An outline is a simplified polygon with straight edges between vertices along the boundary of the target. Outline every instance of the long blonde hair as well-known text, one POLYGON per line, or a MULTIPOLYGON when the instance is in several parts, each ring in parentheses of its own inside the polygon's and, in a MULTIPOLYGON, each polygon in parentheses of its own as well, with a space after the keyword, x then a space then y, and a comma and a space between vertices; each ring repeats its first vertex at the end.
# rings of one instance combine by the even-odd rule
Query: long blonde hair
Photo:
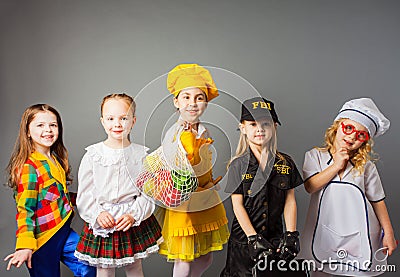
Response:
POLYGON ((21 119, 18 137, 17 137, 11 157, 6 170, 8 175, 7 185, 15 190, 19 182, 22 168, 24 164, 32 153, 35 151, 34 146, 28 135, 29 133, 29 126, 32 121, 38 112, 51 112, 57 117, 58 132, 59 134, 57 139, 50 148, 50 152, 55 155, 65 172, 67 181, 73 180, 70 176, 71 171, 68 160, 68 152, 63 143, 63 128, 60 115, 56 109, 46 104, 36 104, 27 108, 24 112, 21 119))
MULTIPOLYGON (((350 158, 354 165, 354 169, 358 171, 361 175, 364 171, 364 167, 367 162, 371 160, 373 161, 377 159, 373 157, 374 154, 372 148, 374 143, 371 138, 365 142, 356 150, 352 154, 350 158)), ((325 135, 325 141, 323 147, 315 147, 319 150, 333 152, 337 150, 334 147, 334 141, 336 137, 337 131, 340 127, 341 122, 343 122, 347 118, 342 118, 333 122, 333 124, 326 130, 325 135)))
MULTIPOLYGON (((247 136, 241 132, 240 135, 238 144, 235 155, 233 158, 231 158, 227 165, 228 169, 232 161, 241 156, 244 155, 249 147, 249 144, 247 136)), ((282 161, 286 162, 286 160, 284 156, 278 152, 277 147, 277 141, 276 128, 274 123, 273 125, 275 129, 273 136, 270 140, 266 147, 268 147, 268 153, 270 153, 277 156, 278 157, 280 161, 282 161)), ((243 120, 240 124, 244 124, 243 120)))

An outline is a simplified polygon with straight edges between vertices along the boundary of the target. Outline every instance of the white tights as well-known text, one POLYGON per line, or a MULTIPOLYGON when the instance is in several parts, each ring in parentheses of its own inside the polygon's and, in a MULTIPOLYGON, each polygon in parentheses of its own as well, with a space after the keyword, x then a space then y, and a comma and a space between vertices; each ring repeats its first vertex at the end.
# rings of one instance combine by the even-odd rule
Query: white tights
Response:
POLYGON ((208 268, 211 264, 213 260, 213 256, 212 253, 208 253, 208 254, 201 256, 193 261, 191 262, 185 262, 178 260, 175 261, 174 266, 173 273, 173 277, 200 277, 208 268))
MULTIPOLYGON (((143 277, 142 264, 140 258, 133 263, 123 267, 125 271, 127 277, 143 277)), ((105 268, 97 267, 97 277, 115 277, 115 268, 105 268)))

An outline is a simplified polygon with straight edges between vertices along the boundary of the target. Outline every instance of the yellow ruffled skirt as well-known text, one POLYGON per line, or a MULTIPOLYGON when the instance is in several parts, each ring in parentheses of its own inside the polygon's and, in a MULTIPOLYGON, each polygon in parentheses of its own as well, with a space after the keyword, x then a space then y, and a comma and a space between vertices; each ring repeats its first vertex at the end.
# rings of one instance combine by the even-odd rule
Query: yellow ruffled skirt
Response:
MULTIPOLYGON (((159 253, 167 257, 168 262, 178 259, 185 262, 190 262, 199 257, 213 251, 222 250, 224 244, 228 242, 229 234, 228 221, 223 203, 219 202, 219 204, 205 210, 194 212, 188 212, 170 209, 165 211, 162 233, 164 241, 160 246, 159 253)), ((213 193, 218 194, 215 191, 213 193)))

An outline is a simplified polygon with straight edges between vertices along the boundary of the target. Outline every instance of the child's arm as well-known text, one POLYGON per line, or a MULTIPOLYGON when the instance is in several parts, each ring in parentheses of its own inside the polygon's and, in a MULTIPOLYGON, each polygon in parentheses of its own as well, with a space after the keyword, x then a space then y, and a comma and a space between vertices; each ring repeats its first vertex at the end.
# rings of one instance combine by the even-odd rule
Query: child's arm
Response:
POLYGON ((387 252, 385 251, 389 251, 388 252, 389 257, 396 248, 397 244, 394 236, 394 232, 392 226, 386 206, 385 202, 382 200, 383 201, 375 202, 371 202, 372 206, 377 217, 384 231, 383 243, 383 247, 387 247, 388 248, 384 250, 385 255, 387 252))
POLYGON ((139 226, 142 221, 150 217, 153 213, 155 209, 155 205, 154 201, 143 193, 142 193, 135 199, 131 209, 131 213, 122 215, 121 217, 116 220, 116 228, 119 232, 120 230, 127 231, 130 227, 135 226, 139 226))
POLYGON ((209 183, 202 187, 197 187, 199 188, 195 191, 202 191, 207 190, 213 188, 217 190, 221 189, 220 188, 218 184, 219 182, 222 178, 222 176, 219 176, 215 179, 211 179, 213 180, 209 182, 209 183))
POLYGON ((232 194, 231 197, 233 206, 233 210, 238 221, 240 226, 246 235, 248 239, 249 252, 250 258, 254 260, 258 258, 263 251, 266 255, 272 255, 275 251, 273 245, 268 241, 260 234, 257 233, 252 224, 249 217, 247 212, 243 204, 243 194, 232 194))
POLYGON ((252 224, 243 204, 243 195, 239 194, 232 194, 231 196, 233 208, 234 213, 241 227, 245 233, 247 237, 254 235, 258 234, 257 233, 252 224))
POLYGON ((277 250, 280 259, 284 260, 289 261, 295 258, 300 251, 300 246, 298 236, 299 238, 299 233, 296 229, 297 213, 297 208, 294 189, 289 189, 286 194, 284 210, 284 218, 286 227, 286 231, 281 236, 279 245, 277 250))
POLYGON ((287 232, 288 231, 296 231, 297 215, 297 207, 296 202, 294 189, 291 189, 287 191, 285 200, 284 213, 284 218, 287 232))
POLYGON ((94 162, 87 153, 83 156, 78 172, 78 190, 76 202, 78 211, 80 216, 85 222, 89 223, 90 227, 93 228, 97 222, 101 227, 106 228, 110 228, 114 226, 115 222, 111 215, 105 211, 97 204, 95 195, 101 193, 101 191, 95 191, 95 186, 94 181, 93 170, 92 166, 94 162))
POLYGON ((309 193, 313 193, 318 191, 331 181, 336 175, 340 173, 340 171, 344 170, 350 157, 346 148, 342 148, 334 153, 333 154, 333 163, 328 167, 322 171, 311 177, 304 182, 305 189, 309 193))
POLYGON ((143 193, 140 193, 136 198, 131 208, 131 212, 130 216, 133 218, 133 222, 131 222, 131 226, 126 225, 124 229, 123 227, 119 225, 120 221, 120 219, 118 219, 116 223, 117 225, 117 230, 126 230, 130 228, 132 226, 139 226, 142 221, 145 220, 150 217, 153 213, 155 209, 155 204, 153 199, 147 196, 143 193))
POLYGON ((17 215, 16 217, 18 226, 16 236, 16 250, 21 249, 31 249, 31 251, 37 249, 37 241, 35 235, 35 210, 37 209, 38 201, 38 180, 37 169, 31 164, 26 163, 23 167, 19 184, 18 185, 17 194, 15 198, 16 202, 17 210, 17 215))
POLYGON ((34 221, 33 217, 37 204, 38 193, 37 188, 37 180, 38 178, 36 168, 30 164, 24 164, 21 174, 20 181, 17 188, 18 194, 16 195, 17 213, 17 223, 18 227, 17 234, 16 251, 5 258, 4 261, 10 260, 7 267, 7 271, 13 266, 20 267, 25 262, 27 262, 27 266, 31 269, 31 260, 33 249, 37 249, 37 244, 34 232, 34 221))
POLYGON ((304 185, 307 192, 311 194, 312 193, 319 191, 321 189, 333 179, 338 173, 340 169, 339 169, 334 165, 336 164, 332 164, 324 170, 308 179, 304 182, 304 185))

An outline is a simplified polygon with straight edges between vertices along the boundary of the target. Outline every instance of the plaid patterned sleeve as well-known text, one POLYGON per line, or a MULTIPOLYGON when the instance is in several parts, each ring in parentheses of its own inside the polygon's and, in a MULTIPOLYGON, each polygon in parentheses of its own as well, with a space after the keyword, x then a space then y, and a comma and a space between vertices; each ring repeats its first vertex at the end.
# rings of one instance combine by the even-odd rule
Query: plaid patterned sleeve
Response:
POLYGON ((37 247, 37 242, 34 234, 35 224, 35 211, 37 206, 38 192, 38 176, 37 171, 34 164, 30 159, 24 165, 22 170, 21 175, 20 181, 17 187, 17 193, 15 199, 16 200, 17 212, 16 219, 18 228, 16 232, 17 241, 16 244, 16 249, 26 248, 35 250, 37 247))

